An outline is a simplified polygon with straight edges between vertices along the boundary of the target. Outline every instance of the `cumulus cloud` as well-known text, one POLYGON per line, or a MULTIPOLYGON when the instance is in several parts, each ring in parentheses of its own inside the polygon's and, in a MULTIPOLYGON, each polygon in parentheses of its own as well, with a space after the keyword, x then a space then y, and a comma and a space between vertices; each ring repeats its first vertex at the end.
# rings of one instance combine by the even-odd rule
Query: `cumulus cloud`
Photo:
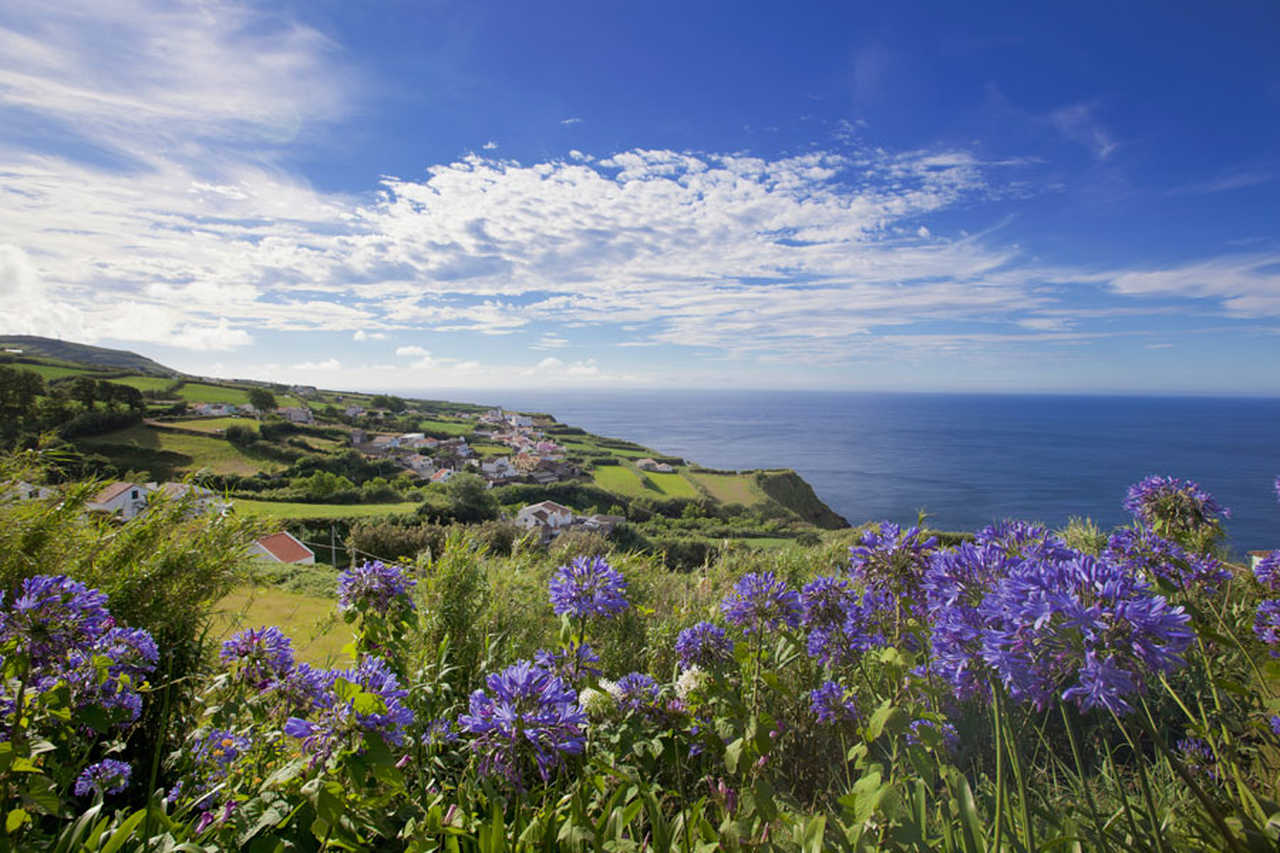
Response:
POLYGON ((430 352, 424 348, 415 345, 398 347, 395 352, 396 356, 407 357, 430 357, 430 352))
POLYGON ((372 340, 382 340, 386 339, 387 335, 381 332, 368 332, 362 329, 358 329, 353 334, 352 339, 357 342, 362 342, 372 340))

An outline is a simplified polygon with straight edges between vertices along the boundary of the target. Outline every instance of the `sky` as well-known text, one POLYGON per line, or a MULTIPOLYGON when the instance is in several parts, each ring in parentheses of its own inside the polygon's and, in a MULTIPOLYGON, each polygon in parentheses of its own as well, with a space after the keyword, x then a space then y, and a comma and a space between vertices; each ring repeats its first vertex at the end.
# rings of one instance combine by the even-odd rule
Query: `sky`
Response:
POLYGON ((692 388, 1280 394, 1280 6, 1270 0, 1219 3, 674 3, 315 0, 291 3, 7 0, 0 7, 0 330, 131 349, 187 372, 365 390, 551 389, 692 388))

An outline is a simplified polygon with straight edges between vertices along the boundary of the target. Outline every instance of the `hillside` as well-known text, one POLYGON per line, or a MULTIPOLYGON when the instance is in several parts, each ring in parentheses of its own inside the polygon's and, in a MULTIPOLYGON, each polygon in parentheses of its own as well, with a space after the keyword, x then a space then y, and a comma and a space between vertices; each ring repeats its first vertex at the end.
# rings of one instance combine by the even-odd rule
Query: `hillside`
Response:
POLYGON ((0 356, 0 371, 34 371, 39 389, 26 391, 0 437, 7 444, 31 442, 55 429, 78 455, 75 473, 143 483, 193 478, 225 495, 237 511, 281 522, 301 535, 323 533, 325 541, 394 519, 396 525, 467 523, 506 519, 553 539, 564 530, 608 536, 627 547, 664 553, 671 565, 697 565, 732 541, 758 548, 817 538, 821 531, 848 527, 794 471, 712 471, 623 439, 593 435, 544 413, 518 413, 474 404, 185 375, 136 354, 43 339, 9 337, 11 351, 0 356), (524 507, 549 500, 574 516, 559 523, 521 517, 524 507))
POLYGON ((36 336, 12 335, 0 335, 0 349, 11 356, 32 356, 56 360, 89 367, 123 369, 150 375, 165 376, 175 376, 177 372, 135 352, 94 346, 36 336))

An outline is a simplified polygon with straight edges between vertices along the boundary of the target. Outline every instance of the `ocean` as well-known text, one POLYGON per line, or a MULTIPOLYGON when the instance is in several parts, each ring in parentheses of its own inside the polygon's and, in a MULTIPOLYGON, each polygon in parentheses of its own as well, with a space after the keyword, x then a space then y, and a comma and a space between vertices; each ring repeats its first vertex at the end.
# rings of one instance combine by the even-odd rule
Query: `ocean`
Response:
POLYGON ((1280 471, 1280 398, 1237 398, 699 391, 537 392, 484 392, 484 401, 520 410, 549 412, 561 421, 602 435, 625 439, 714 468, 735 469, 781 467, 796 469, 831 508, 853 523, 881 519, 910 524, 925 509, 932 527, 969 531, 1001 518, 1023 518, 1061 527, 1071 516, 1087 516, 1107 528, 1128 521, 1121 504, 1128 486, 1152 472, 1196 480, 1233 513, 1227 527, 1233 552, 1280 547, 1280 509, 1272 483, 1280 471))

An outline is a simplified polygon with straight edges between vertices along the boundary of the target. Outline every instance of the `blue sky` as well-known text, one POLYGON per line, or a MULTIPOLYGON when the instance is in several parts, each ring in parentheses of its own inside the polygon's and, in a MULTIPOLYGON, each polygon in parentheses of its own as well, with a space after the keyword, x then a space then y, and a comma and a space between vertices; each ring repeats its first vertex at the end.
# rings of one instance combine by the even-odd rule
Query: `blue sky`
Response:
POLYGON ((1219 4, 1011 4, 693 3, 306 2, 298 4, 8 1, 0 16, 0 329, 131 348, 191 372, 390 390, 653 387, 1280 393, 1280 8, 1271 2, 1219 4))

